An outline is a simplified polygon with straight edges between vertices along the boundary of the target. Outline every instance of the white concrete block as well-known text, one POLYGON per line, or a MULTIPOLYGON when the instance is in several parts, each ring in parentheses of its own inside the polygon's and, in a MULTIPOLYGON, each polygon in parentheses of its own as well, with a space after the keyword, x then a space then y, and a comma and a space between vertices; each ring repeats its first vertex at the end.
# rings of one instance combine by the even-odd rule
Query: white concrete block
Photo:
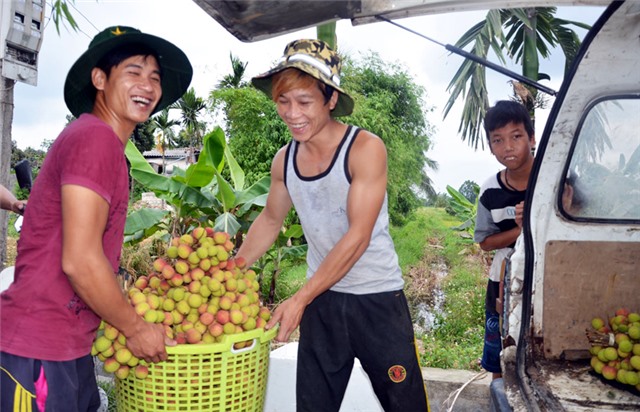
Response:
MULTIPOLYGON (((285 345, 271 352, 269 369, 264 408, 264 412, 295 412, 296 406, 295 390, 296 384, 296 371, 298 343, 294 342, 285 345)), ((356 359, 343 401, 339 412, 382 412, 383 410, 371 386, 370 380, 364 371, 358 359, 356 359)))
POLYGON ((0 292, 2 292, 6 290, 13 283, 14 279, 14 268, 15 267, 11 266, 4 269, 0 272, 0 292))

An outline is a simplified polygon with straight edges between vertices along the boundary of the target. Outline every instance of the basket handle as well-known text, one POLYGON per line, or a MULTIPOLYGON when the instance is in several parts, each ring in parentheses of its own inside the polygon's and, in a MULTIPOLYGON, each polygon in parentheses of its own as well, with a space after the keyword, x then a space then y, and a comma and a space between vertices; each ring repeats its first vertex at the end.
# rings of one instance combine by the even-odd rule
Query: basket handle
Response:
POLYGON ((234 354, 238 354, 251 351, 252 350, 256 347, 257 343, 257 339, 253 338, 250 346, 246 346, 242 348, 238 349, 231 345, 230 352, 234 354))

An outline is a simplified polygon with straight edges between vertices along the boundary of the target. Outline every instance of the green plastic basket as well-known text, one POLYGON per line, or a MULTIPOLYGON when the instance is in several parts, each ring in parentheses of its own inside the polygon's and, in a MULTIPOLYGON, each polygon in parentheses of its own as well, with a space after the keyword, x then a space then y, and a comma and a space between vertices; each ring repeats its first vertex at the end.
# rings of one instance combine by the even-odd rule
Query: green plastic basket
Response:
POLYGON ((185 344, 167 348, 168 357, 166 361, 149 365, 149 374, 145 380, 130 376, 125 379, 116 379, 116 391, 117 411, 122 412, 175 411, 220 412, 234 411, 241 412, 261 412, 263 408, 267 379, 270 348, 270 341, 277 333, 276 328, 268 331, 257 329, 251 331, 227 336, 222 342, 213 344, 185 344), (232 348, 235 342, 253 341, 250 346, 239 349, 232 348))

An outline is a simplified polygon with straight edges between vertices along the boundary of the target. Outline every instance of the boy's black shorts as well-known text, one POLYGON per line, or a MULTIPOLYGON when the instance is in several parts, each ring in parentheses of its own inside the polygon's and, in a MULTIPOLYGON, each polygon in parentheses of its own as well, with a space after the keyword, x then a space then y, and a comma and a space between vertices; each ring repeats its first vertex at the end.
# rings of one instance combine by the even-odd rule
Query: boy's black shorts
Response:
POLYGON ((317 412, 339 410, 352 370, 355 356, 360 360, 363 370, 367 373, 377 397, 385 411, 412 412, 429 411, 426 390, 418 360, 411 318, 404 293, 399 291, 362 295, 349 294, 327 291, 318 297, 306 308, 300 326, 297 373, 297 411, 317 412))

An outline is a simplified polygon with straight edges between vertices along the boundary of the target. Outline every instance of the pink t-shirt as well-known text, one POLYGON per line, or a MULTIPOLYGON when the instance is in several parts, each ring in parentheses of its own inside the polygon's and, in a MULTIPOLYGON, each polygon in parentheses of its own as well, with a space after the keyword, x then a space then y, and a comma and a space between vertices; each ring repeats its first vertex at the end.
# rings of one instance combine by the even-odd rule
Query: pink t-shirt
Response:
POLYGON ((65 128, 49 150, 30 195, 19 242, 14 282, 0 297, 0 350, 15 355, 43 360, 65 361, 79 358, 90 353, 91 345, 100 319, 74 292, 61 266, 62 231, 61 186, 67 184, 80 185, 96 192, 109 203, 109 214, 102 240, 105 255, 111 264, 115 275, 118 270, 128 203, 128 172, 123 145, 111 127, 93 115, 85 114, 65 128))

